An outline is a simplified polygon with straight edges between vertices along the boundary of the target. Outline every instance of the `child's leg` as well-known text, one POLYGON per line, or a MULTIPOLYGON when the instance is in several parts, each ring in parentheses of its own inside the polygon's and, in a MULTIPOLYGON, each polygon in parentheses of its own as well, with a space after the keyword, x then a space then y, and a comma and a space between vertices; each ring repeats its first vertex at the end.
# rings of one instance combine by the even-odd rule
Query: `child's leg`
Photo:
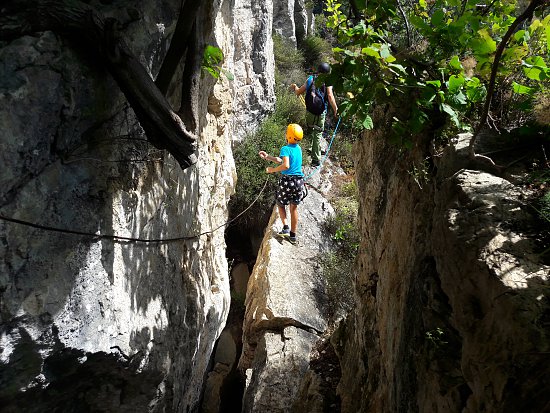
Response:
MULTIPOLYGON (((283 226, 286 226, 287 225, 286 216, 286 211, 285 207, 280 205, 281 204, 277 204, 278 208, 279 215, 282 222, 283 226)), ((292 203, 291 206, 292 208, 292 203)))
POLYGON ((290 204, 290 213, 291 227, 290 231, 295 234, 297 230, 298 218, 298 205, 291 203, 290 204))

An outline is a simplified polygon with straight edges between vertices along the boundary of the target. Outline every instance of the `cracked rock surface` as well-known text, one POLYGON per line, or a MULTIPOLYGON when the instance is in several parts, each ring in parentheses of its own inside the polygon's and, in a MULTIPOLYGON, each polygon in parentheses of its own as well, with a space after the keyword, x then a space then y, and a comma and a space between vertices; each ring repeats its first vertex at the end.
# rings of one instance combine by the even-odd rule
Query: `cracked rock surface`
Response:
MULTIPOLYGON (((324 221, 333 211, 322 190, 316 188, 330 189, 328 182, 334 171, 330 172, 328 166, 323 168, 308 180, 311 185, 308 195, 299 207, 298 244, 294 245, 278 237, 277 232, 283 227, 275 207, 265 233, 255 266, 249 280, 246 301, 246 311, 243 329, 243 352, 238 366, 246 372, 247 376, 243 407, 245 412, 285 412, 296 401, 303 378, 309 369, 312 348, 328 325, 326 314, 327 300, 319 257, 330 248, 330 241, 323 232, 324 221)), ((304 171, 306 175, 311 172, 307 166, 304 171)))

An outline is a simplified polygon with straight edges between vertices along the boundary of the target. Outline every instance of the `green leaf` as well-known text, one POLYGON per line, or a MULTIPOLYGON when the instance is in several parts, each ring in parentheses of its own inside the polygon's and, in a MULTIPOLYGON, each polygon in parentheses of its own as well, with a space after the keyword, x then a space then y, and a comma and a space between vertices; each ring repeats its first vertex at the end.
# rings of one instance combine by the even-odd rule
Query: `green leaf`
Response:
POLYGON ((513 91, 518 94, 530 95, 531 96, 535 94, 535 89, 530 87, 519 84, 517 82, 513 82, 513 91))
POLYGON ((458 91, 458 93, 452 94, 447 96, 447 101, 456 107, 456 106, 461 107, 459 106, 467 105, 468 102, 466 96, 462 91, 458 91))
POLYGON ((215 78, 218 79, 219 77, 219 71, 218 71, 213 68, 206 66, 202 66, 202 68, 208 72, 211 75, 215 78))
POLYGON ((421 132, 424 127, 424 125, 428 122, 429 118, 427 114, 418 108, 413 108, 411 115, 411 119, 410 124, 411 132, 415 134, 421 132))
POLYGON ((445 26, 445 14, 442 9, 438 8, 434 12, 431 18, 431 25, 437 28, 439 28, 445 26))
POLYGON ((465 81, 464 77, 461 75, 457 76, 452 74, 449 78, 448 83, 448 87, 450 92, 455 92, 459 89, 461 88, 465 81))
POLYGON ((441 110, 449 115, 455 126, 460 127, 460 122, 457 114, 452 107, 445 103, 442 103, 440 106, 441 110))
POLYGON ((471 42, 471 46, 473 50, 476 55, 486 55, 494 53, 496 50, 496 43, 491 37, 486 29, 482 29, 478 31, 480 37, 474 38, 471 42))
POLYGON ((363 119, 362 125, 365 129, 370 130, 373 128, 373 122, 372 118, 368 115, 367 114, 364 120, 363 119))
POLYGON ((359 56, 358 55, 356 52, 346 49, 345 51, 344 49, 344 54, 348 56, 355 57, 359 56))
POLYGON ((408 74, 403 66, 399 64, 389 63, 388 66, 389 68, 394 69, 395 69, 394 72, 398 72, 405 76, 409 75, 408 74))
POLYGON ((204 53, 204 57, 208 62, 217 63, 221 63, 223 60, 223 53, 221 49, 215 46, 209 45, 208 44, 205 48, 204 53))
POLYGON ((458 70, 462 70, 462 68, 463 68, 458 56, 454 55, 451 59, 449 63, 449 66, 453 69, 458 70))
POLYGON ((527 55, 528 51, 528 50, 526 45, 519 45, 521 46, 510 47, 505 50, 503 54, 503 60, 510 61, 518 62, 518 63, 527 55))
POLYGON ((422 32, 427 33, 433 32, 433 30, 429 24, 423 19, 420 17, 416 15, 411 15, 410 14, 409 19, 412 25, 414 26, 422 32))
POLYGON ((220 74, 220 66, 224 58, 223 53, 221 49, 215 46, 207 45, 204 50, 203 55, 202 68, 212 75, 214 78, 218 79, 220 74))
POLYGON ((466 82, 466 94, 468 98, 471 102, 476 103, 482 101, 486 95, 486 91, 485 87, 478 78, 474 77, 466 82))
POLYGON ((391 56, 390 50, 388 45, 383 45, 381 48, 380 52, 380 56, 385 59, 390 56, 391 56))
POLYGON ((367 29, 365 24, 362 20, 360 23, 355 26, 349 31, 351 36, 355 35, 359 35, 360 36, 366 34, 367 29))
POLYGON ((366 55, 368 56, 372 56, 378 58, 380 58, 380 54, 379 54, 378 50, 375 49, 369 46, 370 47, 363 48, 361 51, 361 53, 366 55))
POLYGON ((431 81, 426 81, 426 84, 428 85, 435 86, 438 90, 441 86, 441 81, 437 80, 433 80, 431 81))
POLYGON ((543 58, 539 56, 535 56, 527 59, 522 63, 524 67, 523 66, 523 71, 526 77, 533 80, 542 81, 547 78, 547 67, 545 62, 543 58))
POLYGON ((547 66, 543 58, 539 56, 533 56, 526 59, 525 62, 526 63, 530 65, 537 66, 539 66, 543 68, 546 68, 547 66))
POLYGON ((518 42, 528 41, 529 39, 529 33, 525 30, 518 30, 513 36, 515 41, 518 42))

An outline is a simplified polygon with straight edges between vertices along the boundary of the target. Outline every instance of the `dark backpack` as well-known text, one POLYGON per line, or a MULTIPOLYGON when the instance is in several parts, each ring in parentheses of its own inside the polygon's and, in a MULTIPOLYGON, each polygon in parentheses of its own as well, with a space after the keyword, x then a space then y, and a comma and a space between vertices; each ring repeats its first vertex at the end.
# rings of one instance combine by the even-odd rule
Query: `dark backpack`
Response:
POLYGON ((325 111, 327 106, 326 98, 326 88, 325 84, 318 88, 315 86, 314 79, 312 79, 311 84, 306 88, 305 101, 307 111, 315 115, 321 115, 325 111))

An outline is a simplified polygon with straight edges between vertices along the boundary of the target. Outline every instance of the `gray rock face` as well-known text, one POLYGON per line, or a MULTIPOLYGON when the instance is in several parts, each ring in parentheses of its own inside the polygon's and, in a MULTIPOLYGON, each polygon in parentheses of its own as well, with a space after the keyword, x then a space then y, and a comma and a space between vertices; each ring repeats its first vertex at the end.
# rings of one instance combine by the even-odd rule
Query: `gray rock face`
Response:
POLYGON ((234 101, 231 111, 232 139, 241 140, 249 133, 255 130, 261 119, 273 109, 275 103, 274 86, 274 76, 275 68, 274 64, 272 35, 273 23, 273 0, 262 1, 254 0, 237 0, 232 2, 227 1, 223 3, 224 10, 219 16, 220 22, 216 25, 219 38, 224 40, 233 46, 227 50, 228 66, 228 70, 235 73, 236 80, 230 83, 234 101))
MULTIPOLYGON (((0 220, 0 402, 3 411, 51 411, 63 406, 64 411, 189 411, 197 408, 205 372, 215 341, 224 325, 229 306, 229 288, 223 226, 227 216, 226 207, 235 180, 230 141, 242 134, 243 124, 254 124, 273 105, 273 72, 261 72, 274 64, 270 47, 271 9, 242 1, 239 8, 252 11, 237 22, 228 2, 215 2, 200 19, 206 42, 221 47, 226 57, 223 67, 234 72, 235 82, 203 76, 199 101, 199 163, 183 172, 171 156, 147 143, 130 107, 107 71, 68 41, 49 32, 0 43, 0 122, 1 136, 0 215, 51 228, 47 230, 0 220), (185 238, 171 242, 110 240, 112 234, 143 240, 185 238), (241 55, 231 54, 241 44, 241 55)), ((103 12, 125 23, 123 36, 151 74, 158 71, 176 22, 181 1, 145 1, 130 10, 123 1, 104 6, 103 12)))
POLYGON ((273 0, 273 32, 289 40, 296 45, 298 41, 300 41, 312 32, 313 22, 313 14, 307 11, 305 5, 305 0, 273 0))
POLYGON ((520 190, 507 180, 469 168, 469 160, 462 154, 466 146, 461 142, 436 159, 437 175, 421 189, 407 172, 411 164, 403 161, 382 139, 383 131, 374 132, 356 145, 358 187, 361 195, 360 224, 364 238, 360 247, 359 268, 356 290, 357 306, 333 338, 342 361, 342 379, 339 386, 343 412, 419 411, 423 412, 544 411, 548 400, 544 393, 550 372, 542 357, 548 352, 549 340, 546 318, 550 309, 547 292, 550 275, 550 267, 543 264, 535 252, 532 240, 517 230, 532 225, 532 217, 523 203, 520 190))

